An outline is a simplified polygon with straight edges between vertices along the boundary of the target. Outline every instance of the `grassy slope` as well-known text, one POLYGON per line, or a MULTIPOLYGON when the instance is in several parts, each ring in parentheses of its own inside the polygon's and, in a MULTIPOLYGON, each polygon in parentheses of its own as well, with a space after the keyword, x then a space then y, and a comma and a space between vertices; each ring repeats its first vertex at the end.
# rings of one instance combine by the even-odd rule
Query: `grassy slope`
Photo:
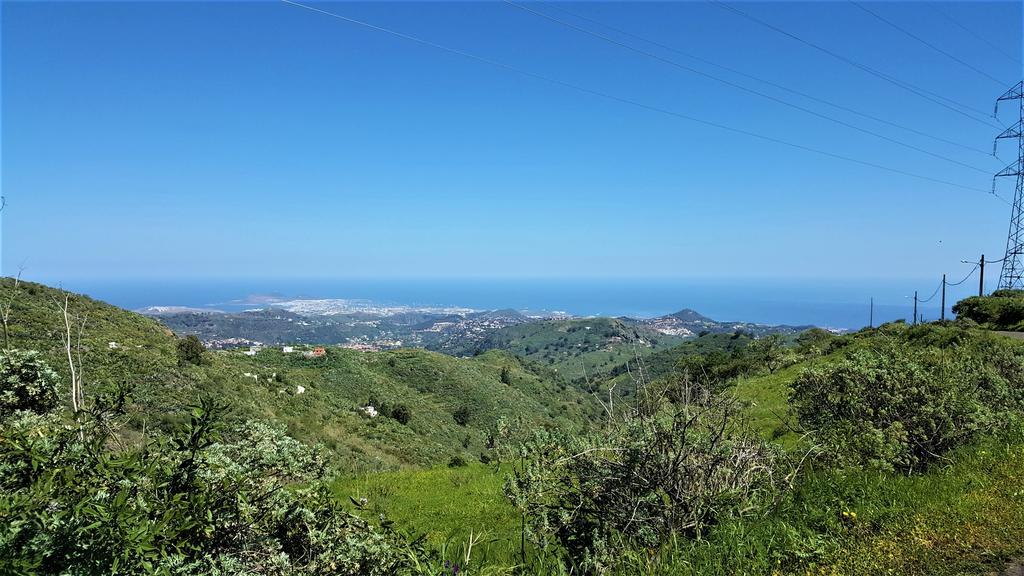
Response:
MULTIPOLYGON (((450 469, 412 470, 381 474, 364 474, 342 477, 334 484, 339 497, 366 498, 375 512, 381 512, 411 532, 427 534, 429 541, 436 545, 466 541, 471 530, 475 533, 485 532, 488 539, 497 540, 492 549, 499 550, 515 549, 515 542, 518 537, 518 516, 500 492, 506 474, 490 466, 474 465, 467 468, 450 469)), ((749 425, 768 439, 774 436, 780 441, 795 442, 795 434, 778 438, 778 428, 788 431, 775 414, 787 414, 787 386, 808 363, 801 363, 773 374, 741 380, 735 387, 738 398, 744 403, 749 425)))
MULTIPOLYGON (((173 425, 201 394, 208 394, 230 405, 236 418, 263 418, 285 423, 293 435, 309 441, 324 443, 341 457, 342 464, 353 469, 391 469, 405 465, 426 465, 444 463, 457 454, 474 461, 484 447, 487 433, 499 418, 522 418, 531 425, 575 427, 597 412, 592 399, 539 367, 496 350, 467 360, 419 350, 366 353, 332 348, 324 358, 314 359, 267 349, 253 358, 237 352, 207 352, 202 366, 177 366, 174 335, 157 321, 81 296, 71 298, 74 311, 88 318, 82 341, 86 392, 98 390, 110 382, 128 380, 134 385, 135 426, 152 428, 173 425), (387 418, 366 419, 355 411, 372 396, 411 407, 412 418, 407 426, 387 418), (460 427, 451 416, 462 405, 471 407, 469 425, 460 427), (510 372, 509 384, 501 383, 500 374, 505 366, 510 372), (112 340, 120 345, 114 350, 107 346, 112 340), (244 373, 257 374, 257 381, 244 373), (306 391, 297 395, 299 385, 306 391)), ((60 342, 62 319, 54 303, 57 292, 41 285, 22 283, 11 314, 12 346, 43 351, 53 367, 66 376, 67 364, 60 342)), ((0 285, 0 294, 8 294, 11 284, 6 278, 0 285)))
MULTIPOLYGON (((948 463, 918 477, 872 471, 812 472, 793 499, 769 517, 723 524, 702 543, 682 543, 661 553, 636 558, 628 574, 832 574, 986 574, 1005 565, 1006 560, 1024 554, 1024 440, 988 441, 953 452, 948 463), (857 512, 856 520, 845 520, 843 512, 857 512)), ((343 478, 335 485, 340 496, 368 497, 370 504, 413 531, 427 534, 431 543, 455 549, 468 539, 470 531, 486 533, 488 561, 494 566, 514 562, 518 535, 518 517, 501 495, 502 474, 478 464, 467 469, 440 469, 343 478)), ((788 386, 804 368, 841 359, 842 351, 785 368, 773 374, 741 379, 733 389, 744 405, 750 427, 760 435, 794 448, 799 438, 779 418, 788 414, 788 386)))
POLYGON ((375 513, 382 513, 410 532, 426 535, 433 545, 440 546, 450 541, 461 542, 468 538, 471 531, 475 534, 483 534, 485 539, 500 542, 506 547, 518 538, 519 520, 517 513, 502 495, 502 488, 507 470, 480 464, 472 464, 466 467, 454 468, 441 467, 425 470, 409 470, 376 474, 365 474, 341 477, 334 484, 335 493, 341 498, 367 498, 367 507, 375 513))
POLYGON ((554 320, 530 323, 504 328, 489 337, 482 347, 506 350, 523 357, 552 366, 565 377, 571 380, 583 379, 585 370, 588 375, 606 372, 635 358, 636 353, 647 355, 654 351, 669 348, 683 341, 682 338, 662 334, 644 327, 635 327, 613 318, 593 318, 589 319, 554 320))

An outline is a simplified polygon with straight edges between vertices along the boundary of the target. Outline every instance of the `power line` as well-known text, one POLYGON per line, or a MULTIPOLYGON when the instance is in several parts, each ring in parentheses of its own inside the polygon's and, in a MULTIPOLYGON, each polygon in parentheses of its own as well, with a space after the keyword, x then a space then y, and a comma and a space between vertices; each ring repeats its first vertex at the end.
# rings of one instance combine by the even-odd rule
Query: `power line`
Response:
POLYGON ((1000 85, 1006 85, 1004 82, 937 46, 893 22, 874 11, 868 8, 861 3, 854 0, 849 0, 850 3, 882 22, 940 54, 985 77, 1000 85))
POLYGON ((944 284, 941 280, 936 289, 929 298, 923 300, 919 299, 916 301, 920 304, 926 303, 933 299, 938 294, 944 284))
POLYGON ((737 69, 679 49, 669 45, 636 34, 584 15, 566 9, 556 4, 545 4, 549 8, 566 14, 581 20, 593 23, 622 35, 659 47, 663 49, 734 74, 741 76, 834 108, 849 113, 943 143, 973 151, 987 156, 991 156, 990 152, 965 144, 921 131, 917 129, 842 105, 784 85, 780 83, 742 71, 737 69))
POLYGON ((677 68, 718 82, 731 87, 763 98, 805 113, 872 136, 897 145, 985 174, 991 173, 980 168, 887 136, 855 125, 782 99, 691 67, 653 53, 616 40, 610 37, 577 25, 565 21, 511 0, 504 0, 505 3, 564 26, 677 68))
POLYGON ((718 0, 710 0, 719 6, 763 26, 841 61, 912 93, 924 99, 948 109, 974 121, 996 128, 1003 128, 988 120, 988 115, 984 112, 965 104, 960 103, 946 97, 897 79, 866 65, 860 63, 763 20, 733 6, 718 0), (964 111, 969 109, 985 119, 981 119, 964 111))
POLYGON ((947 282, 946 285, 949 286, 957 286, 962 284, 968 280, 972 275, 973 277, 974 272, 978 270, 980 264, 975 264, 974 268, 961 280, 957 282, 953 283, 947 282))
POLYGON ((927 3, 934 11, 941 15, 946 19, 954 24, 973 37, 989 46, 1007 58, 1020 65, 1021 60, 1005 51, 1000 47, 993 43, 983 36, 975 32, 934 4, 927 3))
POLYGON ((801 144, 673 111, 589 88, 551 77, 536 73, 417 37, 363 21, 290 0, 281 0, 281 2, 322 14, 426 46, 519 74, 588 94, 650 111, 704 125, 836 159, 914 178, 972 191, 990 194, 1005 202, 1000 196, 986 190, 931 177, 859 159, 801 144))

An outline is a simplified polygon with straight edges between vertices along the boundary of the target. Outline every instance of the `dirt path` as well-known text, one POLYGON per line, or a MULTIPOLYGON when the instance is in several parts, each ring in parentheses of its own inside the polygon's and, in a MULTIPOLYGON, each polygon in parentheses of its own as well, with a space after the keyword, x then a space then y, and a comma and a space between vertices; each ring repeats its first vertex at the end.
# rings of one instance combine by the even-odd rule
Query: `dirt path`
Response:
POLYGON ((1001 576, 1024 576, 1024 559, 1019 559, 1010 563, 1010 564, 1001 574, 1001 576))

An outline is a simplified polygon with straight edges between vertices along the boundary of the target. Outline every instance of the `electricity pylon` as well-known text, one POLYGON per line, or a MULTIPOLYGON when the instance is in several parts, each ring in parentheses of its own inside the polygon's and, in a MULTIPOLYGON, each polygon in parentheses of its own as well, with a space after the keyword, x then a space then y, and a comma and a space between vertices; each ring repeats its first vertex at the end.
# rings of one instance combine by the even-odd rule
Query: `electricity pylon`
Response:
POLYGON ((1000 289, 1024 289, 1022 278, 1024 274, 1024 218, 1022 211, 1024 203, 1024 154, 1024 81, 1021 81, 996 100, 996 114, 998 114, 999 101, 1018 100, 1018 118, 1015 124, 1005 130, 995 138, 993 152, 1000 139, 1017 139, 1018 155, 1017 159, 995 175, 993 182, 993 194, 995 190, 995 178, 1016 176, 1016 185, 1013 201, 1005 255, 1003 260, 999 283, 1000 289))

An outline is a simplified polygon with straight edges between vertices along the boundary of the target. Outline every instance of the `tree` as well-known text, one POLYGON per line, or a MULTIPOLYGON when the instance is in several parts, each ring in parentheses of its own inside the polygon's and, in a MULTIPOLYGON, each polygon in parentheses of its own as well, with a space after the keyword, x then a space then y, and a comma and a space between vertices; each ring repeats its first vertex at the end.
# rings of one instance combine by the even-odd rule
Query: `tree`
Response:
POLYGON ((773 373, 785 363, 786 359, 786 351, 781 338, 778 334, 772 334, 756 339, 752 345, 753 351, 757 359, 768 369, 769 373, 773 373))
POLYGON ((503 384, 507 385, 511 385, 511 374, 509 369, 507 366, 503 366, 500 373, 500 380, 503 384))
POLYGON ((38 352, 30 351, 9 350, 0 355, 0 419, 15 412, 24 410, 40 414, 46 413, 56 408, 59 402, 57 388, 59 377, 39 356, 38 352))
POLYGON ((177 353, 179 366, 183 366, 187 364, 199 365, 202 361, 205 348, 196 335, 190 335, 185 338, 178 341, 177 346, 177 353))
POLYGON ((472 417, 471 411, 468 406, 462 405, 453 413, 453 418, 456 423, 461 426, 467 426, 472 417))
POLYGON ((396 404, 391 411, 391 417, 395 420, 404 425, 407 425, 411 418, 411 411, 405 404, 396 404))

